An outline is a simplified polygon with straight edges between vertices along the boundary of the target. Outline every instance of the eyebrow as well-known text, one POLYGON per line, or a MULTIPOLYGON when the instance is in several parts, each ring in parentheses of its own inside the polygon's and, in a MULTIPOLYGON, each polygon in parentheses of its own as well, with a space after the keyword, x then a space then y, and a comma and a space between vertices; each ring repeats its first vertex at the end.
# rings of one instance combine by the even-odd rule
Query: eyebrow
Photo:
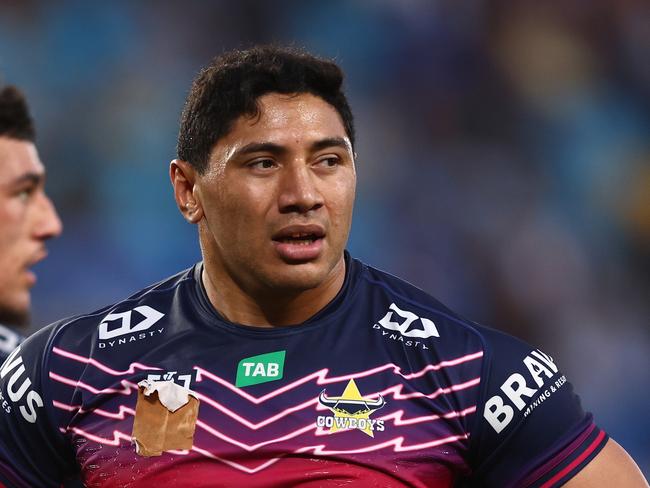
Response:
POLYGON ((22 175, 10 182, 10 186, 19 186, 26 183, 30 183, 34 185, 37 185, 44 181, 45 175, 41 173, 29 172, 22 175))
POLYGON ((260 143, 250 143, 244 146, 240 149, 236 151, 236 154, 241 155, 249 154, 259 152, 269 152, 273 154, 282 154, 287 152, 286 148, 280 145, 274 143, 266 142, 260 143))
MULTIPOLYGON (((244 146, 235 153, 238 155, 244 155, 259 152, 268 152, 277 155, 282 155, 287 153, 288 151, 286 147, 275 143, 267 142, 258 143, 254 142, 244 146)), ((340 147, 349 151, 350 147, 349 141, 341 137, 332 137, 318 140, 312 143, 309 149, 313 152, 332 147, 340 147)))
POLYGON ((326 138, 315 142, 311 145, 311 151, 316 151, 324 149, 331 147, 340 147, 347 150, 351 150, 350 143, 346 139, 339 137, 334 137, 330 138, 326 138))

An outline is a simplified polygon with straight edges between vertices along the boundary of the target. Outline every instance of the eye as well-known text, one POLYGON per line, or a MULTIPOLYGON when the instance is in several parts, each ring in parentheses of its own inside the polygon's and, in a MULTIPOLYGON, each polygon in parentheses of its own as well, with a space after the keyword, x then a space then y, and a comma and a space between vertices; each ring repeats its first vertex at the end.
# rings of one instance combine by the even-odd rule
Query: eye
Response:
POLYGON ((34 193, 35 189, 35 187, 27 187, 29 188, 24 188, 20 190, 16 193, 17 198, 21 200, 23 202, 27 202, 34 193))
POLYGON ((339 165, 341 161, 339 157, 335 155, 329 155, 319 159, 317 162, 317 165, 327 168, 333 168, 339 165))
POLYGON ((274 160, 266 158, 267 159, 260 159, 253 161, 247 165, 249 166, 249 167, 253 169, 266 170, 274 168, 276 166, 276 162, 274 160))

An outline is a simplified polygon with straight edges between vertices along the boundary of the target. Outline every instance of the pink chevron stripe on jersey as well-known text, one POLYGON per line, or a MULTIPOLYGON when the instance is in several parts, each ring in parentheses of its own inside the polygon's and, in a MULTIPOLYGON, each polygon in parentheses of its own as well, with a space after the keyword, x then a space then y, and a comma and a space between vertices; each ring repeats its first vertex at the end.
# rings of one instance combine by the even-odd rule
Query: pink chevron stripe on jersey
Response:
POLYGON ((71 412, 76 412, 80 414, 84 414, 88 413, 118 420, 124 420, 127 414, 134 416, 136 412, 131 408, 124 405, 120 405, 117 412, 110 412, 103 409, 95 408, 90 410, 82 408, 80 405, 69 405, 53 400, 52 405, 56 408, 71 412))
MULTIPOLYGON (((197 420, 197 426, 215 437, 223 441, 241 448, 249 452, 251 452, 265 446, 289 440, 311 431, 315 431, 315 435, 330 435, 329 431, 318 428, 311 422, 307 425, 283 436, 265 441, 252 445, 247 444, 237 440, 223 433, 201 420, 197 420)), ((378 418, 382 420, 394 420, 393 425, 397 426, 401 426, 434 421, 443 418, 447 419, 465 416, 476 411, 476 405, 461 411, 452 411, 442 415, 435 415, 416 417, 403 420, 404 410, 399 410, 378 418)), ((121 404, 117 413, 107 411, 100 409, 86 410, 79 407, 81 406, 70 406, 53 400, 54 407, 68 411, 79 411, 79 413, 90 413, 104 417, 122 420, 126 418, 126 413, 133 417, 136 411, 121 404)))
POLYGON ((334 377, 328 377, 329 369, 325 368, 308 375, 260 397, 256 397, 237 387, 216 375, 197 366, 193 367, 197 372, 197 381, 202 381, 204 376, 209 379, 223 386, 242 397, 257 405, 261 404, 272 398, 294 389, 315 379, 318 386, 341 382, 367 377, 383 371, 388 371, 392 369, 394 374, 406 379, 411 379, 419 377, 430 371, 438 371, 444 368, 457 365, 483 357, 483 351, 478 352, 466 355, 455 359, 443 361, 435 365, 428 365, 421 369, 420 371, 408 374, 403 374, 400 367, 392 363, 388 363, 384 365, 360 372, 334 377))
POLYGON ((432 421, 442 419, 442 418, 447 419, 462 417, 476 412, 476 406, 472 406, 461 411, 453 411, 440 415, 434 414, 434 415, 415 417, 407 419, 403 419, 405 412, 404 410, 398 410, 384 416, 376 417, 379 420, 393 420, 393 425, 398 426, 403 426, 432 421))
POLYGON ((404 437, 397 437, 379 444, 370 445, 365 447, 347 450, 327 450, 324 445, 312 446, 308 446, 295 451, 302 453, 310 451, 317 455, 325 456, 351 454, 360 454, 372 452, 393 446, 393 452, 408 452, 426 449, 463 440, 467 440, 469 436, 468 432, 461 435, 450 436, 423 443, 404 446, 404 437))
MULTIPOLYGON (((192 445, 191 451, 195 452, 206 457, 220 462, 226 465, 249 474, 253 474, 262 470, 282 459, 285 455, 272 458, 266 461, 260 465, 252 469, 243 465, 220 457, 215 455, 209 451, 192 445)), ((80 436, 103 445, 109 445, 115 447, 120 446, 123 440, 131 444, 133 441, 131 436, 120 431, 114 429, 112 439, 104 438, 85 431, 79 428, 74 427, 69 430, 80 436)), ((177 455, 188 455, 189 451, 171 450, 167 452, 177 455)), ((60 429, 62 433, 67 433, 66 429, 60 429)))
MULTIPOLYGON (((202 382, 204 377, 213 381, 223 386, 238 395, 257 405, 263 403, 272 398, 294 389, 315 379, 317 385, 324 385, 362 378, 376 374, 383 371, 388 371, 392 369, 394 374, 408 380, 420 377, 430 371, 439 371, 445 368, 482 358, 484 354, 483 351, 479 351, 448 360, 444 360, 434 365, 428 365, 416 372, 406 374, 402 372, 400 367, 392 363, 387 364, 363 371, 339 376, 329 377, 329 369, 325 368, 310 374, 260 397, 256 397, 237 387, 230 382, 198 366, 193 366, 197 373, 197 382, 202 382)), ((54 347, 53 350, 59 355, 78 362, 91 365, 114 376, 121 376, 134 373, 136 368, 143 370, 160 370, 162 368, 144 365, 140 363, 131 363, 128 370, 118 371, 94 359, 82 356, 54 347)))
POLYGON ((143 365, 140 363, 132 363, 129 365, 129 369, 120 371, 115 370, 92 358, 89 358, 75 354, 54 346, 51 351, 58 355, 79 362, 86 364, 89 364, 111 375, 117 376, 121 376, 135 373, 136 369, 143 370, 161 370, 161 368, 157 367, 143 365))
MULTIPOLYGON (((195 392, 201 402, 209 405, 227 416, 253 430, 257 430, 273 423, 291 414, 318 404, 318 399, 314 398, 292 407, 285 409, 277 414, 258 422, 252 422, 231 410, 215 400, 203 394, 195 392)), ((415 398, 423 398, 434 399, 441 395, 447 394, 480 385, 480 378, 475 378, 469 381, 457 384, 444 388, 439 388, 434 392, 427 394, 420 392, 416 392, 404 394, 402 392, 404 385, 400 383, 379 392, 366 395, 370 398, 380 395, 386 397, 390 395, 396 400, 407 400, 415 398)), ((99 389, 80 381, 75 381, 52 372, 49 372, 50 378, 54 380, 77 388, 81 388, 96 394, 120 393, 127 396, 138 389, 136 384, 124 380, 120 381, 124 389, 107 388, 99 389)), ((324 410, 323 406, 317 409, 324 410)))
MULTIPOLYGON (((469 434, 465 433, 461 435, 449 436, 418 444, 404 445, 404 437, 400 436, 381 443, 369 445, 353 449, 345 450, 326 449, 325 445, 306 446, 287 453, 275 456, 254 468, 247 467, 233 461, 224 459, 213 454, 208 450, 192 445, 191 451, 221 462, 233 468, 252 474, 260 471, 291 454, 299 454, 311 452, 316 455, 325 456, 361 454, 373 452, 392 447, 393 452, 411 452, 469 439, 469 434)), ((104 438, 75 427, 69 430, 87 439, 104 445, 119 446, 123 440, 132 443, 132 437, 118 430, 114 430, 112 439, 104 438)), ((177 455, 187 455, 189 451, 167 451, 177 455)))
POLYGON ((99 389, 79 380, 75 380, 62 376, 50 371, 48 376, 55 381, 77 388, 81 388, 96 394, 119 394, 129 396, 132 391, 137 391, 137 385, 126 380, 121 380, 122 389, 109 388, 99 389))

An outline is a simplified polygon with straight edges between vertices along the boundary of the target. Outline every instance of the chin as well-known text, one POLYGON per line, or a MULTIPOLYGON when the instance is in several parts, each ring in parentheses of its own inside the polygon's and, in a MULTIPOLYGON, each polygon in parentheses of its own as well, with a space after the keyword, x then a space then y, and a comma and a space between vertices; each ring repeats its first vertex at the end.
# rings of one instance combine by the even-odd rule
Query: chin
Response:
POLYGON ((273 289, 289 291, 302 291, 316 288, 324 282, 328 275, 327 271, 319 267, 315 267, 307 265, 291 265, 298 269, 283 270, 270 275, 267 281, 269 288, 273 289))
POLYGON ((29 307, 25 308, 21 307, 12 307, 0 305, 0 324, 18 327, 26 327, 30 321, 30 316, 29 307))

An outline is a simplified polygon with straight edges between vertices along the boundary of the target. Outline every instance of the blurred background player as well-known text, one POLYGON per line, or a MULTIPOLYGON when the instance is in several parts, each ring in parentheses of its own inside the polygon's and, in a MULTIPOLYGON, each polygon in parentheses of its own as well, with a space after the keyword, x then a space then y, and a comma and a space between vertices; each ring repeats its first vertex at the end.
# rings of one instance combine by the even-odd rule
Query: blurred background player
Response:
POLYGON ((15 86, 5 86, 0 89, 0 364, 22 340, 20 329, 24 329, 29 322, 31 301, 30 290, 36 282, 36 276, 30 268, 47 256, 45 241, 59 235, 62 229, 62 224, 53 205, 44 190, 45 170, 35 146, 35 129, 23 94, 15 86))

